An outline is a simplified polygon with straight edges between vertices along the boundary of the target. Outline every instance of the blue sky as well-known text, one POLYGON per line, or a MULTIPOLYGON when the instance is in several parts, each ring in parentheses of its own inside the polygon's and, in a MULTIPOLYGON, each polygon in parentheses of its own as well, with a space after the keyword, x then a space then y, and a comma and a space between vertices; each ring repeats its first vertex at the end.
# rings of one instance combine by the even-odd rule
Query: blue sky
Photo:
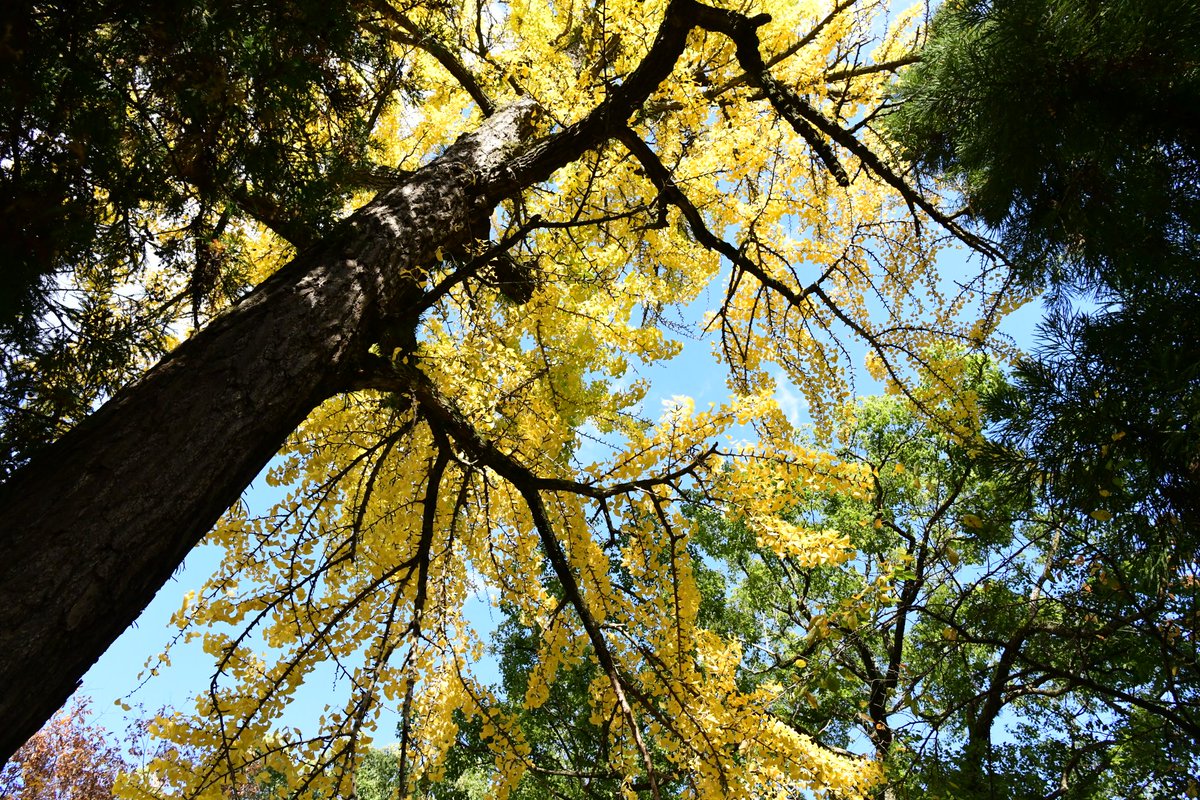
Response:
MULTIPOLYGON (((169 668, 158 663, 158 656, 178 632, 168 622, 189 591, 197 590, 220 560, 220 551, 207 545, 192 552, 176 575, 165 585, 134 626, 124 633, 86 675, 79 693, 91 698, 94 720, 118 736, 141 713, 151 713, 163 707, 191 710, 191 698, 208 687, 212 662, 197 643, 173 647, 169 668), (139 678, 138 674, 152 668, 158 669, 158 676, 139 678), (115 704, 120 701, 135 707, 128 714, 115 704)), ((684 352, 670 362, 636 374, 651 384, 642 410, 646 416, 657 417, 665 403, 678 394, 692 396, 699 408, 725 400, 725 369, 714 361, 710 339, 685 341, 684 352)), ((287 711, 282 724, 306 727, 321 714, 332 692, 332 672, 310 676, 287 711)), ((1041 306, 1033 302, 1010 316, 1001 329, 1023 347, 1033 346, 1035 327, 1041 316, 1041 306)), ((279 496, 279 490, 268 487, 260 475, 243 496, 251 512, 266 511, 279 496)), ((777 395, 783 410, 797 422, 807 418, 803 400, 795 389, 781 381, 777 395)), ((484 597, 473 600, 467 614, 481 632, 494 628, 492 610, 484 597)), ((375 741, 376 745, 392 742, 398 714, 392 709, 383 714, 375 741)), ((719 301, 722 284, 717 280, 698 300, 694 308, 706 308, 719 301)), ((856 387, 861 394, 875 393, 882 389, 860 368, 856 387)), ((961 256, 952 255, 946 266, 949 270, 962 269, 961 256)), ((851 349, 859 367, 866 350, 851 349)), ((478 673, 485 678, 490 670, 482 663, 478 673)))

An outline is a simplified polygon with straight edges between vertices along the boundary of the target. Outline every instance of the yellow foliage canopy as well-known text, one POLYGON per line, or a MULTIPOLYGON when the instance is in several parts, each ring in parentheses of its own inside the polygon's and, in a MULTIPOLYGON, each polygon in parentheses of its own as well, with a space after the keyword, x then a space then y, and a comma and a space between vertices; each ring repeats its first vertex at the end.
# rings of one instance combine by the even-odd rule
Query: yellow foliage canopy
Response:
MULTIPOLYGON (((1007 307, 987 274, 953 284, 936 270, 937 249, 962 231, 898 175, 873 127, 889 79, 920 43, 920 8, 896 13, 885 0, 760 0, 738 13, 683 0, 393 4, 370 0, 374 24, 394 33, 395 55, 430 88, 385 112, 377 142, 397 168, 414 170, 519 93, 538 103, 540 136, 561 134, 636 82, 666 31, 686 28, 686 45, 645 101, 551 177, 501 202, 473 250, 439 254, 413 347, 385 339, 374 350, 386 367, 368 388, 329 400, 291 437, 269 478, 288 497, 260 518, 231 511, 209 537, 226 550, 222 567, 177 616, 216 661, 217 678, 191 714, 160 720, 160 730, 196 756, 157 766, 172 784, 214 799, 250 763, 285 774, 290 790, 342 796, 382 705, 401 710, 405 725, 406 782, 437 774, 455 733, 454 712, 481 719, 496 756, 499 798, 533 765, 530 748, 471 671, 482 645, 462 611, 469 594, 481 588, 540 629, 542 646, 525 702, 536 708, 562 666, 594 659, 605 678, 590 688, 593 718, 612 721, 608 769, 659 791, 650 751, 664 754, 691 797, 786 797, 800 790, 861 797, 877 777, 871 762, 831 751, 772 716, 769 691, 738 691, 739 646, 696 625, 698 595, 689 560, 687 503, 704 505, 753 526, 763 544, 816 565, 846 560, 848 543, 833 531, 806 531, 779 518, 797 485, 866 493, 871 476, 822 452, 792 426, 775 401, 775 376, 783 375, 805 395, 820 441, 827 441, 852 390, 848 341, 869 350, 872 371, 929 408, 943 408, 955 382, 935 353, 981 346, 1007 307), (644 418, 638 369, 676 356, 680 330, 705 295, 721 299, 687 335, 707 337, 729 374, 726 402, 700 411, 681 401, 656 420, 644 418), (309 730, 280 730, 275 724, 306 673, 332 661, 345 695, 309 730), (903 378, 924 370, 927 388, 919 395, 903 378)), ((154 794, 155 781, 133 776, 122 789, 127 798, 154 794)), ((267 266, 280 248, 265 234, 254 246, 267 266)))

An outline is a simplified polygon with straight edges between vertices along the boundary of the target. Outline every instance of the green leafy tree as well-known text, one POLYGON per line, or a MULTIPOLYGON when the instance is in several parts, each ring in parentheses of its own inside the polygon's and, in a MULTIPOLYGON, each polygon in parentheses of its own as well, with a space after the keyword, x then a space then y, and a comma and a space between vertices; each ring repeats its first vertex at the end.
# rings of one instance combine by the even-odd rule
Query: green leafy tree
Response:
POLYGON ((900 83, 901 106, 888 125, 920 172, 960 189, 973 219, 999 234, 1024 280, 1051 288, 1052 312, 1042 327, 1043 343, 989 399, 996 422, 991 460, 1013 481, 1036 487, 1038 499, 1085 523, 1062 528, 1057 577, 1078 589, 1065 605, 1060 635, 1039 644, 1037 668, 1080 684, 1079 721, 1101 709, 1085 732, 1074 724, 1069 745, 1060 737, 1020 751, 1027 764, 1088 765, 1092 777, 1070 790, 1101 796, 1178 796, 1195 790, 1196 697, 1175 687, 1176 674, 1195 682, 1195 594, 1200 522, 1200 356, 1193 309, 1200 294, 1197 106, 1200 11, 1193 3, 1086 2, 1082 0, 1016 0, 1004 3, 948 2, 938 14, 921 62, 900 83))
POLYGON ((356 796, 362 800, 390 800, 398 796, 400 771, 398 754, 390 749, 371 749, 366 753, 355 774, 355 786, 356 796))
POLYGON ((1200 6, 1180 0, 1148 3, 1131 0, 963 0, 945 3, 935 17, 928 44, 897 86, 899 109, 888 117, 887 126, 923 179, 947 182, 963 195, 970 218, 998 236, 1020 277, 1032 285, 1050 287, 1053 312, 1042 328, 1046 343, 1016 371, 1011 388, 995 397, 999 442, 1024 456, 1033 471, 1049 477, 1054 494, 1086 514, 1098 509, 1126 514, 1129 535, 1162 548, 1196 552, 1200 510, 1200 341, 1193 311, 1200 296, 1200 124, 1200 6), (1086 301, 1081 312, 1070 307, 1080 297, 1086 301))
POLYGON ((75 424, 171 346, 169 326, 187 311, 194 326, 249 288, 255 268, 246 255, 243 219, 252 218, 295 246, 305 247, 330 228, 352 189, 370 179, 373 150, 367 138, 393 92, 405 86, 399 64, 387 54, 387 39, 361 24, 362 11, 351 5, 297 0, 265 5, 246 2, 192 2, 135 7, 113 2, 86 3, 65 14, 39 3, 22 0, 5 6, 0 46, 0 284, 0 479, 75 424))
POLYGON ((846 535, 856 555, 843 566, 803 565, 762 550, 748 531, 713 525, 697 541, 714 565, 709 578, 711 621, 744 638, 746 680, 778 682, 783 689, 778 713, 790 723, 838 748, 870 747, 889 767, 888 797, 1174 797, 1193 788, 1200 763, 1195 616, 1197 589, 1189 563, 1128 541, 1123 526, 1077 513, 1036 491, 1013 492, 1007 476, 990 471, 978 448, 929 428, 893 397, 865 401, 842 456, 869 465, 876 481, 872 496, 803 495, 794 512, 807 527, 836 529, 846 535))
POLYGON ((1089 701, 1124 709, 1104 711, 1133 731, 1115 750, 1103 744, 1113 736, 1093 732, 1090 746, 1077 750, 1040 748, 1033 762, 1098 765, 1095 794, 1172 796, 1195 791, 1194 779, 1183 780, 1173 763, 1195 770, 1195 697, 1174 687, 1175 675, 1195 670, 1195 587, 1200 516, 1200 354, 1193 309, 1200 293, 1197 106, 1200 11, 1194 3, 1087 2, 1083 0, 1015 0, 1005 3, 949 2, 939 11, 921 62, 900 82, 901 109, 889 118, 889 127, 922 174, 949 181, 962 192, 973 218, 998 233, 1025 280, 1051 288, 1052 313, 1042 328, 1044 343, 991 398, 996 427, 995 463, 1074 519, 1098 523, 1063 529, 1062 575, 1078 588, 1058 639, 1043 644, 1044 665, 1105 688, 1089 701), (1085 649, 1066 645, 1091 628, 1097 638, 1085 649), (1094 307, 1072 310, 1071 301, 1082 295, 1094 307))
MULTIPOLYGON (((829 749, 871 753, 886 766, 887 780, 878 793, 884 798, 1177 798, 1195 790, 1200 758, 1200 671, 1197 667, 1196 584, 1193 573, 1123 539, 1122 527, 1051 505, 1035 492, 1013 493, 1006 476, 990 473, 978 450, 915 418, 910 406, 893 396, 862 401, 839 456, 869 467, 875 484, 867 495, 796 490, 790 520, 806 529, 833 531, 847 543, 844 563, 815 563, 807 553, 779 556, 749 526, 729 523, 697 505, 697 526, 691 538, 701 593, 700 624, 740 642, 742 688, 774 691, 776 717, 829 749)), ((538 631, 509 610, 493 641, 501 672, 496 711, 516 716, 535 750, 532 769, 516 792, 534 797, 616 797, 619 786, 606 771, 604 721, 581 719, 592 674, 578 669, 559 679, 543 707, 531 712, 521 704, 538 651, 538 631)), ((491 768, 490 751, 478 725, 464 725, 454 751, 461 760, 452 778, 491 768)), ((1000 380, 993 371, 974 378, 977 391, 1000 380)))

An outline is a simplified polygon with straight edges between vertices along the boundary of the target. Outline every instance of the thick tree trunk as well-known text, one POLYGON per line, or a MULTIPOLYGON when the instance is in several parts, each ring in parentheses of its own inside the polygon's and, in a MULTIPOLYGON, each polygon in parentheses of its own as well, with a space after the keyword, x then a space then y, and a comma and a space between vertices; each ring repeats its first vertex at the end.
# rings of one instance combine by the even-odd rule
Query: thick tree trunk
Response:
POLYGON ((522 101, 493 116, 476 133, 463 137, 439 159, 361 209, 324 243, 299 257, 131 385, 10 480, 0 496, 0 757, 5 760, 68 698, 87 669, 138 616, 183 559, 317 404, 347 386, 385 327, 414 329, 426 270, 439 248, 462 242, 499 195, 503 164, 528 131, 534 106, 522 101))
MULTIPOLYGON (((736 39, 741 55, 753 55, 758 43, 754 31, 770 17, 749 18, 690 0, 671 0, 653 45, 640 64, 583 119, 538 142, 524 146, 537 107, 524 99, 491 116, 477 132, 463 137, 434 162, 358 211, 335 235, 296 260, 182 346, 11 479, 0 492, 0 685, 0 758, 7 759, 69 696, 86 670, 146 606, 182 560, 307 415, 321 400, 347 387, 384 329, 414 330, 426 269, 440 249, 460 245, 499 199, 550 177, 553 171, 608 139, 670 74, 695 24, 736 39)), ((746 68, 765 73, 760 57, 746 68)))

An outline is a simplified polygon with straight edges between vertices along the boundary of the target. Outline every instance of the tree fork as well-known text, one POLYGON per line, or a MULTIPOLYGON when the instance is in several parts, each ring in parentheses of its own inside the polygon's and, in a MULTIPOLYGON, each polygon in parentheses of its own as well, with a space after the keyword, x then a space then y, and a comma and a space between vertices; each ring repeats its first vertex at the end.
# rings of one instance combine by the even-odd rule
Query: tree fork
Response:
POLYGON ((5 555, 0 577, 0 760, 5 760, 65 702, 91 664, 134 621, 183 560, 303 420, 323 400, 347 388, 385 327, 415 328, 425 278, 439 248, 453 246, 468 237, 474 222, 489 214, 497 196, 487 182, 531 132, 534 104, 522 100, 487 120, 476 132, 462 137, 438 159, 360 209, 322 243, 300 255, 35 459, 4 486, 0 502, 0 545, 5 555))
MULTIPOLYGON (((490 115, 479 129, 355 213, 331 235, 295 259, 35 459, 0 488, 0 543, 7 559, 0 569, 0 727, 0 758, 7 759, 70 695, 87 669, 136 618, 187 555, 315 406, 332 395, 355 387, 370 370, 368 349, 386 331, 414 331, 424 307, 424 283, 440 249, 460 246, 499 200, 519 193, 619 133, 633 112, 669 77, 695 26, 731 37, 741 56, 758 55, 756 29, 768 20, 717 9, 694 0, 671 0, 652 46, 639 65, 584 118, 539 141, 528 143, 536 108, 524 99, 490 115)), ((818 115, 798 127, 832 170, 837 158, 811 127, 865 159, 872 154, 849 134, 818 115)), ((760 55, 749 59, 753 81, 770 81, 760 55)), ((880 174, 911 200, 915 192, 887 170, 880 174)))
POLYGON ((460 245, 495 203, 541 180, 607 138, 612 120, 623 121, 667 78, 685 46, 693 0, 673 0, 652 47, 638 68, 585 118, 550 137, 520 148, 530 134, 537 106, 523 99, 490 116, 476 132, 462 137, 446 153, 355 213, 329 238, 306 251, 41 454, 0 488, 0 543, 7 558, 0 572, 0 681, 0 759, 6 760, 75 690, 85 672, 142 611, 183 560, 314 407, 329 396, 353 386, 369 347, 384 329, 417 325, 425 270, 441 248, 460 245))

